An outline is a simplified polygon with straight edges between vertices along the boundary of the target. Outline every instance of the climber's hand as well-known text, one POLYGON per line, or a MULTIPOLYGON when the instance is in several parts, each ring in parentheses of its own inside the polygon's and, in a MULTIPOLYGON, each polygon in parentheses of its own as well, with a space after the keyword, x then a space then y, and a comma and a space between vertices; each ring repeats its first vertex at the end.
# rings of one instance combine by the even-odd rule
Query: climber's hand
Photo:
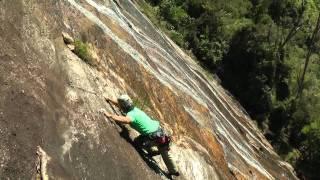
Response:
POLYGON ((104 115, 108 118, 112 118, 112 114, 108 113, 109 112, 104 112, 104 115))
POLYGON ((112 100, 108 97, 104 97, 104 99, 108 102, 110 102, 112 100))
POLYGON ((108 97, 104 97, 104 98, 106 101, 115 105, 118 106, 118 102, 117 99, 113 99, 108 97))
POLYGON ((107 111, 103 108, 101 108, 99 111, 99 113, 103 114, 107 111))

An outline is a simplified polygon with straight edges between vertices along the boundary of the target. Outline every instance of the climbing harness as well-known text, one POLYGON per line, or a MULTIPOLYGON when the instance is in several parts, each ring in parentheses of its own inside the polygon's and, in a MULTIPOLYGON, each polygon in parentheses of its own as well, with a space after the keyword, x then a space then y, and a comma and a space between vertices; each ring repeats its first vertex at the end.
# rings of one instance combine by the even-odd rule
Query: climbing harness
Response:
POLYGON ((154 132, 149 134, 148 136, 151 140, 156 142, 158 145, 162 147, 167 146, 169 147, 169 145, 171 141, 171 137, 165 133, 164 132, 162 128, 159 128, 158 130, 154 132))

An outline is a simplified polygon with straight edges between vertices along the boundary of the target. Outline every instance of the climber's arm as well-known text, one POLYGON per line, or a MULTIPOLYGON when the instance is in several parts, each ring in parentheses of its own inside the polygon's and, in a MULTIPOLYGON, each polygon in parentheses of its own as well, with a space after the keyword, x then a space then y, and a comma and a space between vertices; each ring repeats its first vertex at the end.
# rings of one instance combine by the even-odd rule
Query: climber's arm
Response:
POLYGON ((113 115, 106 112, 104 112, 104 114, 107 118, 111 118, 116 121, 121 123, 130 124, 132 120, 128 117, 124 116, 113 115))

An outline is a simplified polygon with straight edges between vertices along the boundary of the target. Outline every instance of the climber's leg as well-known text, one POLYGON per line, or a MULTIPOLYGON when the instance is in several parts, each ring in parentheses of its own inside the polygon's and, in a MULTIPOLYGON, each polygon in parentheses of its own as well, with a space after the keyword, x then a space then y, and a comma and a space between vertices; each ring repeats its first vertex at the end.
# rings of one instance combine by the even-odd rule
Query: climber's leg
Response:
POLYGON ((141 149, 141 150, 143 149, 147 151, 148 155, 153 156, 158 155, 160 154, 157 147, 156 146, 155 142, 151 140, 150 139, 149 137, 140 135, 139 137, 138 135, 138 137, 134 139, 134 144, 137 149, 141 149))
POLYGON ((164 146, 162 147, 158 147, 165 164, 166 164, 167 168, 169 172, 169 175, 172 175, 179 176, 179 173, 176 167, 176 165, 175 165, 171 155, 169 151, 169 147, 168 146, 164 146))
POLYGON ((135 147, 138 148, 142 148, 145 140, 146 138, 146 136, 140 135, 139 136, 135 138, 133 142, 135 147))

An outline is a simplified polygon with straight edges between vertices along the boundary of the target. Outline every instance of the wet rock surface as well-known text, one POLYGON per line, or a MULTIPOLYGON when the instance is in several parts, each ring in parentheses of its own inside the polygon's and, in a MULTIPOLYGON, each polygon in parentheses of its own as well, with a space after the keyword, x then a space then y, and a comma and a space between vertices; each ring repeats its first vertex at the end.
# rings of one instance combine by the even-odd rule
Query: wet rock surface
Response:
POLYGON ((36 0, 6 0, 0 2, 0 141, 0 179, 33 179, 45 171, 49 179, 166 179, 159 170, 167 171, 160 157, 155 157, 153 162, 149 162, 138 153, 130 143, 137 134, 127 126, 123 129, 105 119, 97 112, 102 108, 113 113, 111 106, 104 101, 103 95, 113 97, 125 92, 130 94, 147 113, 160 120, 163 127, 173 135, 174 143, 171 147, 174 159, 181 173, 180 179, 296 179, 294 173, 280 159, 274 152, 272 148, 241 108, 214 80, 207 79, 197 65, 140 13, 132 1, 82 0, 50 0, 46 1, 36 0), (92 45, 99 63, 96 67, 88 65, 68 48, 62 36, 62 32, 68 33, 71 39, 79 39, 92 45), (37 168, 39 161, 39 147, 48 160, 44 170, 37 168))

